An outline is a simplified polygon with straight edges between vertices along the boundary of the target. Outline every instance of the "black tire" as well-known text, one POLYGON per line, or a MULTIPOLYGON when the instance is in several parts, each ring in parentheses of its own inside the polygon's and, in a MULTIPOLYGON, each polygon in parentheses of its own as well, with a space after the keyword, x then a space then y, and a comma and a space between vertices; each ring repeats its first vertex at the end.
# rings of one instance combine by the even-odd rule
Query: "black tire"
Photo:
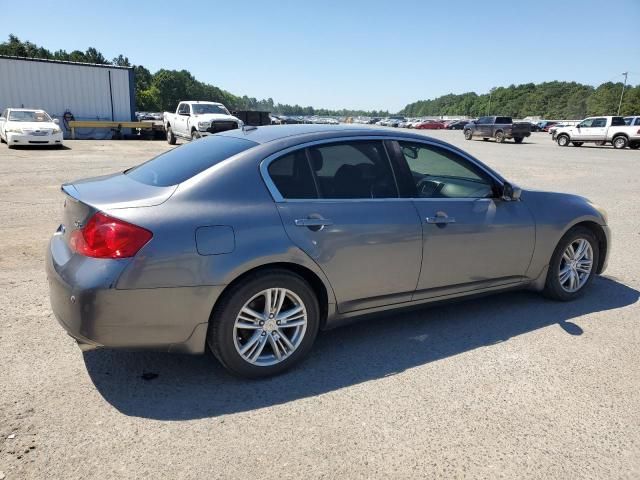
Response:
POLYGON ((201 138, 201 137, 200 133, 196 130, 194 128, 191 133, 191 141, 194 141, 201 138))
POLYGON ((464 136, 466 140, 472 140, 473 135, 471 131, 472 130, 465 130, 464 132, 464 136))
POLYGON ((550 262, 543 294, 547 297, 555 300, 564 301, 571 301, 581 296, 592 281, 596 271, 599 260, 599 244, 593 232, 587 228, 579 226, 571 229, 560 240, 551 258, 550 262), (586 282, 580 289, 574 292, 569 292, 562 287, 559 278, 559 272, 562 258, 565 251, 569 244, 574 242, 579 239, 584 239, 588 241, 591 246, 593 252, 592 267, 586 282))
POLYGON ((628 144, 628 140, 625 136, 621 135, 620 136, 614 137, 612 140, 612 144, 615 149, 622 149, 626 148, 628 144))
POLYGON ((0 144, 5 143, 6 143, 4 139, 0 136, 0 144))
POLYGON ((170 126, 167 126, 166 132, 167 140, 168 144, 173 145, 177 144, 176 143, 176 138, 170 126))
POLYGON ((499 131, 495 133, 495 139, 496 143, 503 143, 505 139, 505 136, 503 132, 501 131, 499 131))
POLYGON ((639 143, 633 142, 634 143, 629 143, 629 148, 635 150, 639 148, 640 148, 640 141, 639 143))
POLYGON ((228 371, 235 375, 247 378, 261 378, 280 374, 297 364, 309 353, 317 335, 320 321, 320 312, 317 298, 313 290, 303 278, 289 271, 280 269, 275 269, 258 272, 248 276, 242 281, 225 292, 216 305, 212 314, 207 335, 207 342, 214 355, 228 371), (276 287, 288 289, 295 293, 301 300, 307 311, 307 327, 301 342, 295 351, 288 357, 279 363, 268 366, 259 366, 251 364, 240 355, 236 349, 233 335, 236 317, 247 301, 260 292, 267 289, 276 287))
POLYGON ((581 147, 583 144, 583 142, 574 142, 576 141, 572 142, 572 145, 576 147, 581 147))
POLYGON ((522 144, 523 140, 523 137, 514 137, 514 142, 517 144, 522 144))
POLYGON ((559 146, 565 147, 569 145, 570 144, 570 140, 569 136, 565 134, 561 134, 560 136, 559 134, 556 140, 559 146))

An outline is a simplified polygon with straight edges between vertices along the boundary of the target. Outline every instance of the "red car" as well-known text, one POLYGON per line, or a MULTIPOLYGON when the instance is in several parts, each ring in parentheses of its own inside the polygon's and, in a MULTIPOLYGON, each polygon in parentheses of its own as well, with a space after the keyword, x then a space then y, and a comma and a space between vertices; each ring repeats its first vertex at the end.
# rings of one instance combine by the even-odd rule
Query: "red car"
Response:
POLYGON ((445 127, 444 123, 440 121, 430 120, 425 120, 425 121, 415 126, 416 129, 444 129, 445 127))

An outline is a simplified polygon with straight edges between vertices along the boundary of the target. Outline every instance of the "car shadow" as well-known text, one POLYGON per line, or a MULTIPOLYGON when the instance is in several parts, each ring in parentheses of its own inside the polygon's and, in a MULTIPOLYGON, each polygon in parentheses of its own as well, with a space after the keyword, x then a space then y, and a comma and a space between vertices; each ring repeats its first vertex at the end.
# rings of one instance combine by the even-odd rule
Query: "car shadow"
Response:
POLYGON ((565 303, 548 300, 533 292, 511 292, 488 297, 398 313, 370 319, 341 328, 321 333, 309 357, 298 368, 277 377, 256 381, 238 379, 229 375, 211 355, 195 356, 101 350, 85 352, 84 359, 88 373, 99 392, 108 402, 125 415, 163 420, 185 420, 218 416, 263 408, 321 394, 399 373, 406 370, 481 347, 491 346, 522 334, 553 325, 558 325, 570 336, 580 336, 584 330, 570 320, 586 314, 622 308, 638 301, 639 292, 611 278, 597 277, 585 296, 573 302, 565 303))
POLYGON ((16 151, 39 150, 55 150, 59 151, 66 150, 71 150, 71 148, 66 145, 62 144, 63 145, 11 145, 12 150, 16 151))

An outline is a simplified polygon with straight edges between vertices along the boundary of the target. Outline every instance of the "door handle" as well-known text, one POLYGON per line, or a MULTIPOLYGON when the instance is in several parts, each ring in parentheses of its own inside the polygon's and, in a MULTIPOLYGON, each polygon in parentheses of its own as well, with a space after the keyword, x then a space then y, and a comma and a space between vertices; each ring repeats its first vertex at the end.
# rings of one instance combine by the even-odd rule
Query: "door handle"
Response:
POLYGON ((326 226, 333 225, 332 221, 328 219, 318 218, 304 218, 302 219, 295 219, 293 223, 297 226, 310 227, 322 227, 326 226))
POLYGON ((437 216, 430 217, 426 217, 426 223, 433 224, 447 224, 454 223, 456 222, 455 218, 446 216, 447 215, 435 215, 437 216))

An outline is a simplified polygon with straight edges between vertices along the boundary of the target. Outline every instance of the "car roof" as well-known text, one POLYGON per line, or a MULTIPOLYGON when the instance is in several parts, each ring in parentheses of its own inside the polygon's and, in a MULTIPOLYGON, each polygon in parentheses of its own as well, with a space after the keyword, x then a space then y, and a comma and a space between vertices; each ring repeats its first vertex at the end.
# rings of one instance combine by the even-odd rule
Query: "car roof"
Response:
POLYGON ((26 111, 45 112, 46 114, 45 110, 37 108, 11 108, 11 107, 7 109, 13 111, 26 111))
MULTIPOLYGON (((293 124, 289 125, 281 125, 250 127, 225 131, 217 134, 218 135, 241 138, 255 142, 259 144, 263 144, 298 136, 312 136, 318 139, 355 135, 354 136, 364 135, 379 136, 400 136, 410 138, 427 139, 425 136, 402 131, 357 125, 341 124, 337 125, 321 124, 293 124)), ((440 142, 431 138, 427 138, 431 141, 440 142)))

